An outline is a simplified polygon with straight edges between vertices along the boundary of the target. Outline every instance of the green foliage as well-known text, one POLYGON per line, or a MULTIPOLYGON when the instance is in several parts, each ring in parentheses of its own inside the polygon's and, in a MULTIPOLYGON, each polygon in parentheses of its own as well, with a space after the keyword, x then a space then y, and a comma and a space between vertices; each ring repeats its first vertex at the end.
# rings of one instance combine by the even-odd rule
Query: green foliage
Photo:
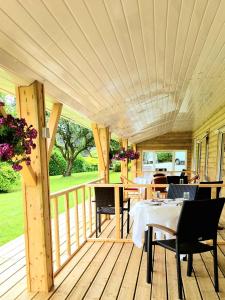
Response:
POLYGON ((166 162, 172 162, 172 153, 170 152, 158 152, 157 155, 157 159, 159 163, 166 162))
POLYGON ((93 135, 91 130, 83 127, 68 120, 61 118, 59 124, 56 137, 56 141, 55 145, 60 151, 67 164, 66 171, 62 174, 65 176, 71 176, 73 165, 78 155, 82 153, 86 150, 86 151, 90 151, 93 146, 94 148, 94 140, 93 135))
POLYGON ((112 164, 112 170, 115 172, 121 172, 121 163, 118 161, 114 161, 112 164))
POLYGON ((54 148, 54 149, 51 156, 49 164, 49 175, 52 176, 58 175, 62 175, 66 168, 66 162, 61 153, 57 148, 54 148))
MULTIPOLYGON (((78 155, 75 160, 72 167, 72 173, 88 172, 93 171, 97 171, 98 169, 98 160, 97 158, 89 157, 83 157, 80 155, 78 155)), ((50 176, 61 175, 65 172, 66 168, 66 162, 61 153, 55 146, 49 163, 49 174, 50 176)))
POLYGON ((84 169, 86 169, 85 165, 85 163, 86 165, 85 160, 82 156, 78 155, 75 160, 73 164, 72 171, 72 173, 78 173, 87 171, 84 169))
POLYGON ((0 192, 8 192, 12 190, 17 183, 19 178, 19 174, 12 169, 12 166, 7 163, 0 163, 0 192))

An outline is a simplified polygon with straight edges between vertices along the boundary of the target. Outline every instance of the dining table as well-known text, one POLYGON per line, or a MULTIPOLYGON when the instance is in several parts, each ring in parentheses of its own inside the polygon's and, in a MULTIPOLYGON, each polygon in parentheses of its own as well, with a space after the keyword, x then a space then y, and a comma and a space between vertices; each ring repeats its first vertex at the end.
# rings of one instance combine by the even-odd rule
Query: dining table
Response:
MULTIPOLYGON (((140 200, 134 204, 130 211, 130 215, 133 220, 132 240, 137 247, 141 248, 143 245, 144 232, 148 230, 147 224, 158 224, 163 225, 172 229, 176 230, 177 225, 183 202, 183 198, 178 199, 155 199, 140 200)), ((155 231, 157 238, 162 238, 163 232, 155 229, 155 231)))

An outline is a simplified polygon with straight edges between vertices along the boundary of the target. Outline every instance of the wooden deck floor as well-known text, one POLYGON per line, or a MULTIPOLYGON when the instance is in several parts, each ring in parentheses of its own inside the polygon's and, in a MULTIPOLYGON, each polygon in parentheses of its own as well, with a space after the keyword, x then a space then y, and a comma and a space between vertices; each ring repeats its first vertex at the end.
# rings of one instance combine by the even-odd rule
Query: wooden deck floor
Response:
MULTIPOLYGON (((33 299, 37 300, 52 299, 72 299, 76 300, 83 299, 120 299, 125 300, 134 299, 138 300, 153 299, 161 300, 166 299, 177 299, 177 285, 175 259, 174 254, 161 248, 156 247, 155 253, 154 272, 152 285, 146 284, 146 254, 143 249, 139 249, 130 243, 94 242, 88 242, 82 248, 63 270, 59 273, 55 279, 55 287, 53 291, 47 294, 41 293, 27 293, 26 289, 25 268, 24 252, 20 237, 8 244, 8 252, 5 247, 6 255, 11 260, 5 261, 0 261, 5 271, 1 267, 0 282, 0 291, 2 295, 1 299, 9 300, 14 299, 33 299)), ((186 299, 196 300, 199 299, 209 300, 220 299, 225 299, 225 246, 218 246, 219 270, 220 293, 215 293, 213 288, 212 255, 209 253, 194 256, 194 271, 192 277, 186 277, 186 271, 187 263, 182 261, 182 269, 184 290, 186 299)), ((114 232, 114 220, 104 223, 102 237, 113 236, 114 232)), ((218 232, 220 238, 225 239, 225 230, 218 232)), ((223 212, 222 224, 225 225, 225 212, 223 212)))

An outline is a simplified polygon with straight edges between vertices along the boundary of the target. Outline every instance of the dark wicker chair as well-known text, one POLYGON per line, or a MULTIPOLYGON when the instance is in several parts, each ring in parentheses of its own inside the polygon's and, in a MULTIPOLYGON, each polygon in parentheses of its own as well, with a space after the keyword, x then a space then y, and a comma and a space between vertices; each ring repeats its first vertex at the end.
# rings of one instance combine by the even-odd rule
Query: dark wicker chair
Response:
MULTIPOLYGON (((160 176, 158 177, 154 177, 152 181, 153 184, 167 184, 167 180, 166 176, 160 176)), ((167 187, 157 187, 153 189, 155 190, 153 191, 160 191, 162 193, 167 193, 166 188, 167 187)))
POLYGON ((180 184, 180 179, 183 179, 183 183, 186 184, 188 184, 188 176, 167 176, 167 183, 169 184, 173 183, 174 184, 180 184))
MULTIPOLYGON (((101 215, 103 214, 110 215, 114 215, 115 213, 115 207, 114 188, 112 187, 95 187, 95 191, 96 213, 96 237, 98 237, 98 232, 102 233, 101 232, 101 215)), ((120 203, 121 225, 121 238, 123 238, 123 215, 124 211, 127 211, 127 233, 129 233, 129 225, 130 217, 129 219, 130 203, 130 199, 126 199, 126 202, 123 200, 125 200, 123 194, 123 189, 121 186, 119 189, 120 203), (124 207, 125 202, 126 204, 127 202, 127 207, 124 207)))
MULTIPOLYGON (((211 192, 212 188, 210 187, 203 188, 205 187, 199 187, 197 195, 197 200, 211 199, 211 192)), ((210 182, 200 182, 200 184, 223 184, 223 181, 212 181, 210 182)), ((221 187, 217 187, 216 190, 216 198, 220 198, 219 197, 221 189, 221 187)))
POLYGON ((213 251, 214 271, 214 277, 215 291, 219 292, 218 274, 217 251, 217 228, 219 220, 224 204, 224 198, 213 201, 209 200, 197 201, 184 201, 176 231, 158 224, 148 224, 147 261, 147 282, 151 284, 153 268, 153 262, 152 249, 153 245, 158 245, 163 247, 176 253, 177 275, 179 299, 182 299, 182 282, 180 262, 180 254, 188 254, 188 262, 187 275, 191 277, 193 258, 193 254, 209 251, 213 251), (177 237, 172 239, 158 240, 153 241, 152 238, 153 228, 158 228, 177 237), (212 240, 214 244, 210 245, 201 242, 207 240, 212 240))
POLYGON ((168 194, 168 198, 171 199, 179 198, 183 198, 183 193, 185 192, 189 192, 190 199, 188 200, 196 200, 198 188, 198 186, 195 186, 187 184, 170 184, 169 187, 168 194))

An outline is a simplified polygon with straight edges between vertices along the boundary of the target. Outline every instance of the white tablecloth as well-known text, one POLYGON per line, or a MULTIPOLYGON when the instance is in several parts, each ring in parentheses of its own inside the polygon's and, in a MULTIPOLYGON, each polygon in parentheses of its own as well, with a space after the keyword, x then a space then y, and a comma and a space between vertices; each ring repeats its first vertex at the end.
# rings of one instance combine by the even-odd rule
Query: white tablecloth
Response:
POLYGON ((138 247, 142 248, 142 241, 143 235, 145 230, 148 230, 146 225, 151 223, 160 224, 176 230, 177 224, 181 209, 181 205, 177 206, 177 202, 171 203, 166 203, 159 206, 153 205, 152 200, 145 200, 137 202, 130 210, 130 215, 134 220, 132 237, 134 244, 138 247))

